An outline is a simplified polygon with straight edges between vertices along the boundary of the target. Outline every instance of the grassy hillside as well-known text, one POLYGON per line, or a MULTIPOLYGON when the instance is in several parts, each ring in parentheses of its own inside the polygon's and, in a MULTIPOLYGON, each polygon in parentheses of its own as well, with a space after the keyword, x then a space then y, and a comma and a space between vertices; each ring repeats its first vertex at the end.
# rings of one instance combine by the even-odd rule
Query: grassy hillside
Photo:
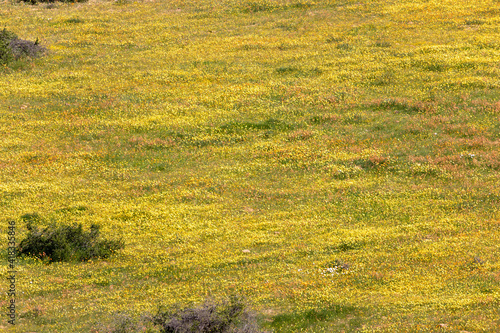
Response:
MULTIPOLYGON (((43 58, 0 68, 0 200, 3 244, 7 247, 7 219, 17 220, 17 242, 28 232, 18 217, 35 212, 56 224, 99 224, 106 237, 125 239, 125 248, 109 259, 78 263, 44 263, 35 259, 19 259, 17 278, 17 325, 11 328, 3 315, 0 328, 13 332, 87 332, 101 324, 110 326, 118 312, 126 311, 135 318, 157 309, 159 304, 197 304, 209 296, 244 295, 259 314, 263 328, 277 332, 498 332, 500 328, 500 39, 500 1, 266 0, 178 0, 126 1, 91 0, 80 4, 30 5, 5 1, 0 4, 0 24, 23 38, 38 41, 49 50, 43 58)), ((2 281, 7 277, 7 265, 1 265, 2 281)), ((3 310, 9 299, 1 297, 3 310)))

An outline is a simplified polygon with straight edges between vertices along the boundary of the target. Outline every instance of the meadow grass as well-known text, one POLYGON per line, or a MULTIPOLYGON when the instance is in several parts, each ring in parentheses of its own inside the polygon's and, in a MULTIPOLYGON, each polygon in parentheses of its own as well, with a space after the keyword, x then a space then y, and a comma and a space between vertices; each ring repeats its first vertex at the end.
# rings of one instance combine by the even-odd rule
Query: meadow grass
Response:
MULTIPOLYGON (((100 224, 102 235, 125 239, 125 248, 109 259, 78 263, 46 263, 20 257, 17 276, 17 326, 2 321, 0 328, 13 332, 88 332, 100 324, 112 323, 116 314, 126 311, 133 317, 155 312, 160 305, 201 303, 208 296, 244 295, 259 314, 263 328, 277 332, 498 332, 500 328, 500 265, 499 260, 500 186, 499 1, 267 0, 114 1, 91 0, 85 3, 35 6, 5 0, 0 7, 0 23, 22 38, 38 41, 49 50, 43 58, 0 68, 0 201, 5 229, 8 219, 18 219, 17 242, 28 233, 18 218, 33 211, 57 224, 100 224)), ((1 266, 1 277, 7 277, 7 265, 1 266)), ((2 231, 0 238, 7 245, 7 233, 2 231)))

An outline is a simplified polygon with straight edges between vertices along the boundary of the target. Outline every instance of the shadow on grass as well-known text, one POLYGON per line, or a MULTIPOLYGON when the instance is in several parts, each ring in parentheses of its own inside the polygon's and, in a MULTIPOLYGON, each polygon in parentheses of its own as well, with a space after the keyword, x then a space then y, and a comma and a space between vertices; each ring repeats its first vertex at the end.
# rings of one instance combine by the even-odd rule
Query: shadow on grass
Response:
POLYGON ((273 317, 270 326, 275 332, 296 332, 305 330, 309 330, 312 332, 321 331, 322 328, 327 331, 331 332, 338 331, 355 331, 361 327, 360 309, 347 305, 333 305, 327 308, 318 310, 314 309, 302 312, 297 312, 282 314, 273 317))

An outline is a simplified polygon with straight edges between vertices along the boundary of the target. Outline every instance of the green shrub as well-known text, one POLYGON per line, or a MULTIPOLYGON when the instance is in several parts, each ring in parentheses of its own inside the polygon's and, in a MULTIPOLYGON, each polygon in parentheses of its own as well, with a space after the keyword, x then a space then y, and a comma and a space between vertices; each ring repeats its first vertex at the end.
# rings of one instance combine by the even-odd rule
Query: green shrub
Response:
POLYGON ((33 256, 50 262, 63 261, 86 261, 95 258, 107 258, 118 250, 124 247, 123 241, 107 240, 99 240, 100 226, 92 223, 89 232, 84 232, 81 225, 65 225, 58 227, 51 225, 41 230, 33 224, 43 221, 38 214, 26 214, 21 217, 26 223, 27 228, 29 232, 26 238, 21 241, 18 248, 18 253, 29 256, 33 256))

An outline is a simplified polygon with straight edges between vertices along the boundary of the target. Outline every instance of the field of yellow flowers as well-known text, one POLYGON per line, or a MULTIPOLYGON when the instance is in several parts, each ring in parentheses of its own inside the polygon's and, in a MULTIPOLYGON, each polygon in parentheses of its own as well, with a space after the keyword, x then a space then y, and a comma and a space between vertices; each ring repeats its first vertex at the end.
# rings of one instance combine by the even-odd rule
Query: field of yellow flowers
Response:
POLYGON ((0 5, 0 24, 23 38, 40 41, 48 50, 45 56, 19 65, 0 68, 0 193, 2 250, 7 247, 7 220, 17 220, 17 242, 28 232, 18 217, 35 212, 57 223, 101 224, 105 236, 125 239, 125 248, 109 259, 80 263, 46 263, 22 257, 17 264, 16 326, 9 325, 5 316, 7 279, 6 250, 2 251, 2 332, 89 332, 99 325, 110 325, 119 312, 135 317, 155 312, 159 305, 196 304, 211 296, 243 295, 258 314, 263 329, 276 332, 500 332, 500 4, 499 0, 181 0, 93 0, 76 4, 59 3, 31 5, 4 0, 0 5))

